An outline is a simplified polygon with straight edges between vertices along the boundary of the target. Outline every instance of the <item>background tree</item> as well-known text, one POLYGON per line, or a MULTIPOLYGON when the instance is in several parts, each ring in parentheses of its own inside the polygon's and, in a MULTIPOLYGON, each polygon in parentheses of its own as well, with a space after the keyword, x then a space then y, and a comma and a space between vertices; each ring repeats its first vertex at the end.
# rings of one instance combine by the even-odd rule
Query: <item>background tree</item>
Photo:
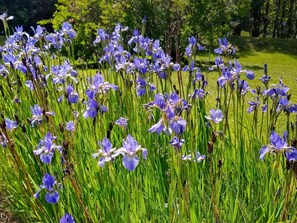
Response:
MULTIPOLYGON (((11 27, 20 26, 22 25, 26 31, 32 31, 29 27, 34 26, 38 23, 37 22, 43 19, 50 19, 53 15, 56 8, 55 5, 57 2, 57 0, 0 0, 0 15, 4 12, 9 15, 13 15, 14 19, 9 22, 11 27)), ((52 30, 51 24, 48 24, 46 28, 52 30)), ((2 27, 0 31, 3 31, 2 27)))
MULTIPOLYGON (((12 15, 16 18, 9 22, 10 27, 23 25, 25 31, 31 31, 30 26, 35 26, 38 21, 50 31, 57 29, 65 21, 71 22, 77 32, 77 36, 75 44, 76 54, 79 58, 84 56, 88 58, 93 57, 93 52, 92 41, 94 40, 97 29, 101 27, 111 31, 118 22, 130 28, 126 35, 131 36, 133 29, 141 29, 145 26, 145 35, 155 39, 159 39, 165 47, 167 53, 171 53, 174 59, 178 50, 176 46, 184 47, 187 43, 187 37, 193 35, 200 38, 200 40, 207 44, 211 44, 215 43, 218 37, 229 35, 241 35, 242 31, 246 31, 252 36, 256 37, 297 38, 297 0, 0 0, 0 13, 5 11, 8 15, 12 15), (141 23, 145 19, 146 23, 141 23)), ((0 36, 4 29, 0 27, 0 36)))

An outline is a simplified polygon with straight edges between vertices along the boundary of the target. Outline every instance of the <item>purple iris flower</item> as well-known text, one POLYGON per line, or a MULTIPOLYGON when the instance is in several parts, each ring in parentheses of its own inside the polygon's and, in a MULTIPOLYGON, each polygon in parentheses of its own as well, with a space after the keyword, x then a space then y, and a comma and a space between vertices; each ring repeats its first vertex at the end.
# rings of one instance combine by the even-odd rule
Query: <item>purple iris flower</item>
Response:
POLYGON ((95 45, 101 42, 105 42, 108 37, 108 35, 106 34, 104 29, 98 29, 96 38, 94 42, 92 43, 95 45))
POLYGON ((253 80, 255 76, 253 72, 248 70, 245 71, 246 76, 249 80, 253 80))
POLYGON ((128 63, 126 57, 123 55, 122 54, 119 58, 119 60, 117 57, 115 67, 117 72, 122 69, 124 70, 126 67, 130 65, 129 61, 128 63))
POLYGON ((95 92, 95 94, 103 94, 107 93, 110 89, 117 90, 118 90, 118 86, 114 85, 104 81, 104 77, 99 73, 96 74, 96 75, 92 77, 92 82, 89 78, 89 84, 90 86, 89 91, 91 92, 95 92))
POLYGON ((3 148, 7 148, 6 147, 8 143, 8 141, 5 135, 1 132, 0 133, 0 144, 3 148))
POLYGON ((154 101, 147 104, 144 106, 151 107, 157 107, 161 112, 163 114, 161 119, 148 130, 150 132, 156 132, 159 134, 163 131, 168 132, 166 133, 172 134, 172 131, 178 134, 180 134, 184 132, 186 127, 186 121, 181 117, 180 116, 183 110, 184 110, 188 109, 189 105, 188 104, 184 99, 180 99, 177 93, 173 92, 172 94, 165 93, 165 95, 159 94, 155 94, 154 101))
POLYGON ((289 87, 285 86, 282 82, 281 80, 281 83, 274 88, 277 95, 283 96, 287 96, 287 92, 289 91, 289 87))
POLYGON ((297 161, 297 151, 294 147, 290 147, 292 148, 288 149, 285 151, 286 159, 291 162, 291 161, 295 161, 293 162, 297 161))
POLYGON ((254 111, 255 109, 259 107, 260 103, 257 101, 258 102, 250 101, 247 103, 249 104, 249 108, 247 110, 248 113, 250 113, 254 111))
POLYGON ((149 89, 151 93, 153 91, 156 90, 156 86, 154 84, 150 83, 149 84, 149 89))
POLYGON ((198 42, 197 41, 195 37, 193 36, 189 37, 188 40, 189 44, 194 45, 198 42))
POLYGON ((5 54, 3 54, 3 59, 4 63, 8 65, 8 66, 11 65, 13 65, 16 61, 17 63, 18 57, 13 54, 14 53, 9 52, 5 54))
POLYGON ((51 33, 46 36, 45 37, 45 38, 48 43, 47 49, 48 47, 49 49, 52 44, 54 48, 58 50, 60 50, 62 47, 64 42, 62 37, 61 33, 57 32, 55 33, 51 33))
POLYGON ((193 72, 196 68, 195 67, 195 62, 193 61, 192 60, 189 66, 189 72, 193 72))
POLYGON ((62 96, 64 95, 60 96, 57 100, 60 104, 63 100, 64 96, 62 96))
POLYGON ((14 35, 16 35, 18 39, 24 34, 23 30, 23 26, 16 26, 15 29, 14 35))
POLYGON ((148 61, 145 59, 138 58, 134 58, 134 64, 137 69, 142 73, 140 74, 145 74, 147 72, 148 68, 148 61))
MULTIPOLYGON (((160 62, 161 63, 160 59, 161 60, 164 56, 165 58, 165 52, 160 48, 162 47, 155 47, 153 50, 153 58, 156 62, 160 62)), ((158 43, 159 45, 159 42, 158 43)))
POLYGON ((271 78, 271 77, 264 74, 261 78, 258 79, 260 80, 265 84, 267 84, 271 78))
POLYGON ((194 77, 193 83, 198 82, 200 82, 203 78, 203 76, 200 69, 198 68, 196 72, 195 79, 194 77))
POLYGON ((204 50, 205 48, 205 47, 198 43, 197 45, 197 49, 200 51, 204 50))
POLYGON ((231 82, 230 83, 234 81, 235 79, 235 78, 231 73, 230 71, 225 68, 226 69, 222 69, 222 75, 218 78, 218 82, 220 86, 221 87, 223 88, 227 82, 231 82))
POLYGON ((41 38, 46 31, 46 30, 45 28, 40 26, 41 25, 37 25, 36 29, 33 27, 30 28, 33 30, 34 34, 34 38, 39 39, 41 38))
POLYGON ((42 121, 43 117, 43 112, 41 108, 36 104, 32 107, 31 108, 30 106, 31 110, 33 116, 31 120, 30 121, 32 126, 36 123, 40 123, 42 121))
POLYGON ((168 103, 172 106, 178 105, 176 104, 180 102, 180 99, 177 93, 175 92, 174 92, 171 94, 166 93, 164 94, 167 101, 167 103, 168 103))
POLYGON ((58 202, 59 198, 59 194, 54 188, 56 184, 58 188, 60 188, 60 184, 58 183, 57 182, 53 176, 47 173, 46 173, 42 179, 43 184, 39 186, 41 187, 40 188, 34 196, 37 200, 39 197, 40 193, 42 189, 45 189, 47 192, 45 198, 48 203, 55 204, 58 202))
POLYGON ((147 131, 152 132, 157 132, 158 134, 159 136, 160 134, 164 129, 165 127, 163 123, 163 119, 161 118, 158 123, 155 124, 147 131))
POLYGON ((96 100, 92 99, 88 99, 90 100, 86 103, 87 108, 85 112, 83 113, 83 117, 86 118, 95 118, 97 116, 99 108, 99 105, 96 100))
POLYGON ((291 162, 291 161, 295 161, 293 162, 297 161, 297 150, 293 147, 290 148, 292 149, 287 149, 285 152, 287 160, 291 162))
POLYGON ((195 89, 194 92, 191 97, 194 99, 195 98, 202 99, 205 95, 205 93, 203 89, 201 88, 199 89, 195 89))
POLYGON ((192 55, 192 45, 190 44, 186 47, 185 51, 185 55, 189 57, 192 55))
POLYGON ((181 134, 185 131, 186 127, 186 120, 185 120, 180 117, 176 116, 175 118, 170 121, 169 125, 173 132, 178 133, 176 134, 181 134))
POLYGON ((206 116, 204 117, 207 118, 207 119, 212 121, 216 124, 220 123, 223 120, 224 116, 222 115, 222 111, 218 109, 214 110, 216 109, 211 109, 210 112, 210 117, 206 116))
POLYGON ((179 71, 180 69, 180 64, 173 64, 172 69, 175 71, 179 71))
POLYGON ((62 26, 62 33, 68 36, 70 40, 74 39, 75 35, 76 37, 76 32, 74 30, 72 26, 69 22, 64 22, 62 26))
POLYGON ((181 147, 185 142, 184 139, 180 139, 176 136, 174 136, 169 143, 178 151, 180 151, 181 147))
POLYGON ((268 105, 266 104, 262 106, 262 112, 267 112, 267 109, 268 105))
POLYGON ((70 121, 66 123, 65 129, 71 132, 73 132, 75 128, 74 121, 70 121))
POLYGON ((106 112, 108 111, 107 107, 103 105, 101 105, 100 104, 99 109, 101 115, 106 112))
POLYGON ((77 102, 79 98, 78 94, 74 91, 74 88, 70 85, 69 84, 66 88, 66 92, 67 94, 69 103, 77 103, 77 102))
POLYGON ((16 69, 20 71, 25 74, 26 74, 27 69, 26 67, 20 59, 19 61, 19 56, 15 56, 13 53, 9 52, 5 54, 3 54, 3 57, 4 63, 7 67, 10 66, 11 66, 16 69))
POLYGON ((139 77, 137 79, 137 85, 136 87, 137 91, 137 95, 140 96, 144 95, 146 92, 146 84, 147 86, 146 80, 139 77))
POLYGON ((246 94, 246 93, 249 89, 249 85, 248 85, 247 81, 242 80, 238 79, 238 88, 241 92, 242 95, 246 94))
POLYGON ((148 151, 144 148, 141 148, 141 144, 140 146, 137 141, 129 134, 126 139, 127 140, 123 140, 122 148, 118 149, 117 153, 121 154, 124 156, 122 162, 123 165, 127 170, 132 171, 136 168, 139 163, 139 159, 137 155, 138 150, 139 151, 142 151, 142 156, 145 160, 146 159, 148 151))
POLYGON ((263 94, 263 95, 267 95, 266 94, 270 97, 277 96, 281 96, 286 97, 287 95, 288 90, 289 92, 289 87, 285 86, 282 81, 281 79, 280 82, 278 85, 270 85, 273 87, 269 89, 264 91, 263 94))
POLYGON ((5 76, 9 74, 9 73, 8 69, 4 66, 0 65, 0 76, 5 76))
POLYGON ((161 94, 155 94, 154 101, 154 105, 161 109, 164 109, 166 106, 165 99, 163 95, 161 94))
MULTIPOLYGON (((43 114, 44 114, 42 109, 36 104, 32 107, 31 105, 30 109, 31 108, 32 115, 33 115, 31 119, 30 120, 31 125, 34 126, 35 123, 40 124, 43 119, 43 114)), ((53 112, 45 112, 46 115, 50 115, 54 116, 56 114, 53 112)))
POLYGON ((290 106, 289 111, 292 113, 297 113, 297 104, 294 104, 290 106))
POLYGON ((189 45, 186 48, 185 55, 189 57, 192 55, 192 51, 195 50, 196 45, 198 50, 203 50, 204 48, 204 47, 197 43, 197 39, 193 36, 189 37, 191 38, 188 38, 189 45))
POLYGON ((72 215, 65 213, 65 215, 60 219, 59 223, 75 223, 74 218, 73 219, 72 215))
POLYGON ((218 40, 220 47, 214 50, 215 53, 222 55, 224 53, 226 53, 228 55, 234 55, 236 52, 236 48, 230 44, 228 42, 226 38, 221 39, 220 37, 218 40))
POLYGON ((224 64, 224 62, 221 56, 217 57, 216 56, 215 63, 217 67, 222 67, 224 64))
POLYGON ((12 130, 16 128, 17 128, 18 124, 18 122, 16 121, 11 120, 7 118, 5 118, 5 124, 6 128, 10 129, 8 130, 12 130))
POLYGON ((32 91, 34 88, 33 84, 31 80, 27 80, 25 83, 26 86, 32 91))
POLYGON ((114 124, 119 125, 123 127, 126 128, 128 123, 128 119, 121 117, 119 119, 114 122, 116 123, 114 124))
MULTIPOLYGON (((229 61, 229 66, 224 66, 224 64, 222 60, 222 64, 216 65, 219 66, 221 69, 222 75, 218 78, 218 82, 221 87, 225 87, 224 86, 226 83, 227 82, 233 83, 235 81, 233 80, 239 79, 240 75, 240 74, 244 73, 248 79, 252 80, 254 77, 255 76, 253 72, 248 70, 243 70, 241 65, 240 64, 237 60, 234 60, 234 67, 231 61, 229 61)), ((221 63, 219 61, 215 63, 221 63)), ((219 59, 221 58, 216 58, 219 59)))
POLYGON ((218 40, 220 47, 214 50, 215 53, 220 54, 224 54, 222 53, 228 50, 228 42, 226 38, 220 39, 222 38, 218 38, 218 40))
MULTIPOLYGON (((36 54, 39 53, 40 49, 37 47, 36 46, 36 42, 39 41, 35 38, 29 37, 28 38, 24 47, 24 51, 28 54, 34 54, 32 53, 36 54)), ((36 65, 39 65, 37 62, 36 65)), ((38 55, 37 58, 39 58, 38 55)), ((35 59, 34 60, 35 62, 35 59)))
POLYGON ((279 102, 278 110, 279 109, 283 109, 281 108, 286 109, 289 107, 289 101, 287 97, 280 97, 279 102))
POLYGON ((184 155, 182 156, 182 160, 187 161, 187 160, 195 162, 200 162, 206 158, 206 155, 201 155, 197 150, 196 153, 194 157, 193 158, 191 154, 189 155, 184 155))
POLYGON ((5 21, 5 22, 11 20, 15 19, 14 18, 14 16, 9 16, 5 13, 4 13, 0 15, 0 20, 5 21))
POLYGON ((77 75, 77 71, 72 68, 74 67, 71 66, 69 61, 65 61, 63 65, 57 66, 52 66, 51 69, 51 74, 54 74, 53 81, 54 84, 63 83, 65 82, 67 78, 69 78, 75 82, 76 83, 77 83, 77 79, 75 78, 77 75))
POLYGON ((60 153, 62 153, 62 147, 53 143, 53 142, 56 138, 55 136, 51 135, 51 133, 50 132, 45 135, 44 139, 40 140, 39 145, 38 143, 37 149, 33 151, 35 155, 40 155, 40 159, 43 163, 48 164, 50 164, 52 160, 52 158, 56 149, 59 150, 60 153))
POLYGON ((287 150, 292 150, 292 147, 288 146, 286 136, 287 138, 287 131, 284 132, 283 137, 282 139, 278 134, 273 131, 270 137, 270 144, 262 147, 260 150, 260 159, 263 160, 266 153, 280 153, 287 150))
POLYGON ((223 53, 223 52, 221 48, 216 48, 218 49, 214 49, 214 51, 217 55, 218 54, 222 55, 223 53))
POLYGON ((245 73, 246 77, 250 80, 253 80, 254 78, 254 73, 251 71, 247 70, 243 70, 241 64, 236 60, 234 60, 234 67, 232 67, 232 63, 230 62, 229 61, 230 65, 230 71, 232 75, 233 79, 238 78, 241 73, 245 73))
POLYGON ((99 149, 98 153, 93 154, 92 157, 94 158, 99 157, 98 165, 101 167, 104 167, 106 162, 112 161, 113 160, 119 155, 121 154, 116 151, 116 148, 112 148, 112 145, 109 139, 107 138, 105 138, 101 141, 103 142, 98 142, 99 145, 101 149, 99 149))
POLYGON ((149 85, 149 91, 151 92, 155 90, 156 88, 153 84, 149 83, 147 83, 145 79, 138 77, 136 81, 137 81, 137 85, 136 87, 137 91, 137 95, 139 96, 143 96, 146 92, 147 85, 149 85))
POLYGON ((229 61, 230 65, 231 71, 232 69, 235 74, 239 74, 242 69, 242 67, 240 63, 236 60, 234 60, 234 68, 232 68, 232 63, 230 62, 229 61))
POLYGON ((159 49, 160 47, 160 40, 154 40, 152 45, 153 45, 154 50, 155 49, 159 49))

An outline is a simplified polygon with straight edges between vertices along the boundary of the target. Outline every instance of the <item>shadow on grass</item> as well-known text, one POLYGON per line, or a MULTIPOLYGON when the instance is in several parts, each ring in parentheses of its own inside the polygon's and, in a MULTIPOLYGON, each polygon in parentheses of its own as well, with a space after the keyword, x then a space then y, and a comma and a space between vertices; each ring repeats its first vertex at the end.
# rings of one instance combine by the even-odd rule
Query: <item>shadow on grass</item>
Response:
POLYGON ((253 70, 263 70, 263 67, 255 65, 246 65, 244 66, 246 69, 253 70))
POLYGON ((233 36, 228 38, 228 40, 239 48, 239 53, 243 55, 247 55, 249 56, 253 54, 253 52, 258 51, 269 53, 281 53, 297 58, 297 40, 295 39, 279 38, 273 38, 269 37, 265 38, 259 37, 258 38, 254 37, 233 36))

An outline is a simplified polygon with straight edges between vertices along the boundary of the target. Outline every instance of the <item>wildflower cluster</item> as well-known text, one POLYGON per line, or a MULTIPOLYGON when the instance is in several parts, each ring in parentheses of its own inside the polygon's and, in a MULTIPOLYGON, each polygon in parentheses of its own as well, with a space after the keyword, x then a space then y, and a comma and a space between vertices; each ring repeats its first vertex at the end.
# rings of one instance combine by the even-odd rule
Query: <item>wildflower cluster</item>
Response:
POLYGON ((139 162, 139 158, 137 154, 138 151, 142 151, 142 156, 145 160, 147 157, 147 149, 141 147, 135 139, 129 134, 126 139, 127 140, 123 140, 123 142, 122 147, 118 149, 114 148, 112 148, 112 144, 108 138, 104 138, 101 143, 99 141, 99 145, 101 149, 99 149, 98 153, 92 154, 93 158, 99 157, 99 159, 98 163, 100 167, 104 167, 106 162, 113 161, 115 160, 117 156, 121 155, 123 156, 122 163, 125 168, 130 171, 132 171, 138 166, 139 162))
POLYGON ((45 199, 48 203, 55 204, 58 202, 60 197, 58 191, 55 189, 61 190, 61 184, 57 182, 53 176, 47 173, 46 173, 42 179, 43 184, 39 186, 41 187, 40 188, 34 196, 34 197, 38 199, 43 189, 47 191, 46 192, 45 199))
POLYGON ((101 74, 97 73, 96 75, 92 77, 92 80, 89 79, 89 87, 86 91, 86 94, 88 98, 88 102, 85 102, 87 108, 83 114, 84 118, 95 118, 99 112, 102 114, 108 110, 106 106, 102 104, 102 97, 100 101, 100 95, 101 95, 105 96, 107 92, 111 89, 117 90, 118 88, 117 86, 104 81, 104 77, 101 74))
POLYGON ((34 154, 36 155, 40 155, 40 161, 46 164, 50 164, 52 160, 55 150, 58 150, 61 154, 62 152, 62 147, 53 143, 53 142, 56 138, 55 136, 51 135, 50 131, 49 133, 46 134, 46 135, 39 143, 36 150, 34 150, 34 154))
POLYGON ((263 160, 265 155, 268 153, 274 153, 278 154, 280 153, 284 153, 287 160, 290 161, 297 161, 297 152, 296 148, 293 147, 288 145, 287 140, 287 132, 288 131, 284 132, 282 139, 276 132, 273 131, 270 137, 270 144, 267 145, 262 147, 260 151, 260 159, 262 159, 263 160))
POLYGON ((163 131, 168 134, 172 134, 172 132, 176 133, 178 135, 182 134, 185 131, 186 127, 186 120, 184 120, 181 116, 182 112, 185 111, 189 111, 190 107, 186 101, 184 99, 180 99, 178 95, 174 92, 171 94, 166 94, 164 95, 160 94, 156 94, 154 98, 154 101, 144 105, 146 108, 150 108, 154 107, 158 109, 161 113, 161 117, 159 121, 151 127, 148 131, 151 132, 156 132, 160 135, 162 131, 163 131))

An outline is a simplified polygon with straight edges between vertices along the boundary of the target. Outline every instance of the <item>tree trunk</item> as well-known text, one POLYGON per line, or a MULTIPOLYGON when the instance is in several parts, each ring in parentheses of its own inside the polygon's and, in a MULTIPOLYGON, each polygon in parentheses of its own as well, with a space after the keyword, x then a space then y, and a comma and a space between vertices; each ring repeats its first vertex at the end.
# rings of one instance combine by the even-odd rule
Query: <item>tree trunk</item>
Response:
POLYGON ((281 0, 276 0, 275 9, 276 7, 275 12, 276 10, 275 15, 274 26, 273 33, 273 37, 277 37, 277 34, 279 31, 278 32, 279 28, 279 16, 280 12, 281 0))
POLYGON ((294 0, 290 0, 289 3, 289 10, 287 20, 287 26, 286 33, 286 37, 293 37, 291 36, 293 33, 294 29, 293 24, 294 16, 293 12, 295 7, 294 6, 294 0))
POLYGON ((285 0, 286 1, 282 1, 281 14, 281 20, 280 18, 281 26, 280 33, 281 37, 286 37, 286 33, 287 27, 285 16, 286 16, 286 5, 287 1, 285 0))
POLYGON ((294 23, 294 33, 293 38, 297 38, 297 0, 295 2, 295 7, 294 20, 293 25, 294 23))
POLYGON ((252 28, 251 32, 253 37, 258 37, 261 33, 260 29, 261 25, 261 10, 263 3, 263 1, 257 0, 253 0, 251 4, 251 12, 253 21, 252 28))
POLYGON ((265 38, 267 35, 267 29, 270 21, 269 16, 270 4, 270 0, 266 0, 265 10, 265 14, 263 20, 263 37, 265 38))

